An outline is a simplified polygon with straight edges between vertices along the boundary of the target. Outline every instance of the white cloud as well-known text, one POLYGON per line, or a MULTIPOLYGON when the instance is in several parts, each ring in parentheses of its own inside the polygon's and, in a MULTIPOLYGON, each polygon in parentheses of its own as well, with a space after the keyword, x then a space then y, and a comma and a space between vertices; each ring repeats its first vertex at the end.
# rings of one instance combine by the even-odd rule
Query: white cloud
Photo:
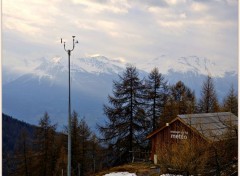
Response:
POLYGON ((186 3, 186 0, 166 0, 166 2, 170 5, 176 5, 186 3))
POLYGON ((116 30, 117 26, 118 27, 116 23, 109 21, 104 20, 100 20, 96 22, 97 27, 101 28, 106 31, 116 30))
POLYGON ((191 7, 192 12, 193 11, 204 13, 204 11, 208 10, 208 6, 206 4, 202 3, 201 3, 196 2, 192 3, 190 9, 191 7))
POLYGON ((99 1, 80 0, 72 0, 73 3, 76 4, 84 5, 87 9, 85 10, 90 13, 100 13, 106 11, 108 11, 114 13, 127 13, 130 6, 127 0, 117 1, 104 1, 104 3, 102 3, 99 1))
POLYGON ((174 57, 179 57, 187 55, 199 55, 216 60, 218 59, 223 62, 224 58, 229 58, 233 59, 229 63, 237 64, 237 47, 238 23, 238 10, 237 6, 238 2, 234 0, 218 1, 182 0, 153 0, 145 1, 137 0, 133 1, 121 0, 73 0, 69 1, 57 0, 38 0, 34 1, 30 0, 2 0, 3 49, 7 52, 3 53, 4 58, 12 57, 12 62, 15 59, 20 61, 27 57, 35 59, 47 55, 66 55, 60 43, 61 36, 67 41, 67 45, 71 45, 71 36, 76 35, 79 42, 78 49, 75 50, 75 55, 84 56, 88 53, 99 53, 108 57, 115 58, 124 58, 124 60, 137 63, 149 58, 150 59, 157 57, 160 53, 164 53, 168 54, 174 52, 174 57))
POLYGON ((186 19, 187 17, 186 13, 182 13, 179 15, 181 19, 186 19))
POLYGON ((176 28, 174 29, 178 28, 181 28, 183 26, 183 22, 179 21, 159 21, 158 23, 161 27, 165 27, 176 28))
POLYGON ((83 29, 86 30, 97 30, 95 26, 94 22, 90 22, 89 20, 83 20, 78 19, 74 20, 74 22, 77 28, 83 29))
POLYGON ((226 0, 229 5, 234 5, 232 6, 238 5, 238 0, 226 0))

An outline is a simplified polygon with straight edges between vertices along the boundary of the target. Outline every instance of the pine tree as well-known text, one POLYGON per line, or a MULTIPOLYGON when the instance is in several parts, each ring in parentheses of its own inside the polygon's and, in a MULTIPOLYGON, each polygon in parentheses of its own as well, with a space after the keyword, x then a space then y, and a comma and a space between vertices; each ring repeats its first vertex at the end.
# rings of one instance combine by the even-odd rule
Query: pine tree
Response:
POLYGON ((219 110, 219 106, 216 93, 214 84, 212 79, 209 75, 206 80, 203 84, 202 88, 201 97, 198 104, 198 111, 202 113, 207 113, 218 112, 219 110))
POLYGON ((67 167, 66 169, 67 163, 67 153, 66 149, 62 144, 60 147, 60 152, 59 150, 58 157, 56 163, 55 171, 54 172, 54 176, 65 175, 66 171, 67 167))
POLYGON ((174 118, 179 114, 187 114, 194 113, 196 110, 196 100, 194 91, 190 91, 192 90, 186 86, 183 82, 179 81, 175 84, 176 85, 171 86, 169 95, 167 103, 165 104, 163 117, 165 118, 165 122, 169 122, 172 118, 174 118))
POLYGON ((145 95, 146 103, 145 107, 146 115, 150 120, 150 122, 152 129, 151 131, 153 131, 158 127, 159 127, 160 118, 163 112, 164 106, 167 100, 168 93, 168 89, 167 82, 162 74, 160 73, 159 72, 158 68, 154 68, 149 75, 147 81, 146 79, 145 88, 145 95))
POLYGON ((235 92, 233 85, 232 85, 227 96, 224 98, 223 103, 223 111, 231 112, 237 116, 238 116, 238 97, 236 93, 235 92))
POLYGON ((83 176, 87 174, 92 168, 90 162, 92 159, 90 155, 89 156, 90 150, 90 146, 89 141, 92 133, 84 118, 82 118, 79 122, 79 117, 77 112, 73 111, 71 119, 71 128, 72 148, 72 169, 73 175, 79 175, 83 176))
POLYGON ((66 135, 62 133, 58 133, 56 137, 55 144, 56 142, 56 149, 55 147, 56 155, 56 164, 54 172, 54 174, 52 175, 56 176, 63 175, 67 175, 65 174, 67 171, 67 140, 67 135, 66 135))
POLYGON ((91 135, 90 142, 90 147, 92 159, 92 169, 91 169, 94 174, 98 169, 100 165, 101 161, 99 162, 98 163, 100 154, 99 151, 100 149, 98 143, 99 142, 96 135, 94 133, 91 135))
POLYGON ((185 86, 183 82, 179 81, 171 89, 171 95, 176 104, 178 110, 178 114, 186 114, 193 113, 195 110, 196 103, 195 100, 195 94, 191 89, 186 86, 185 86))
POLYGON ((124 160, 132 158, 132 152, 135 147, 139 147, 145 135, 144 131, 145 121, 144 117, 145 115, 143 108, 143 99, 142 95, 143 87, 142 81, 138 77, 138 73, 135 66, 128 66, 122 76, 119 75, 119 81, 114 81, 113 86, 113 96, 109 96, 108 98, 110 105, 104 105, 104 113, 108 118, 108 122, 106 122, 105 126, 99 126, 100 131, 114 152, 119 160, 124 160))
POLYGON ((24 129, 22 129, 20 136, 20 137, 17 142, 17 149, 15 150, 14 159, 18 164, 17 163, 17 167, 14 172, 15 175, 22 175, 27 176, 31 175, 30 172, 30 167, 31 165, 30 160, 31 154, 30 147, 30 143, 28 135, 26 130, 24 129))
POLYGON ((73 111, 71 119, 71 137, 72 145, 71 143, 72 151, 72 166, 74 174, 77 175, 78 173, 78 166, 80 158, 80 136, 79 136, 80 134, 79 127, 78 114, 74 111, 73 111))
POLYGON ((38 147, 38 165, 39 169, 40 169, 38 174, 41 175, 49 176, 53 175, 53 172, 55 168, 56 158, 53 154, 55 153, 54 151, 56 127, 56 124, 52 125, 51 122, 50 118, 47 112, 46 112, 42 118, 40 119, 39 124, 40 127, 37 129, 36 140, 37 138, 36 145, 37 149, 38 147))
POLYGON ((87 171, 91 170, 91 165, 89 164, 91 159, 91 156, 89 156, 89 149, 90 151, 89 140, 91 135, 91 131, 84 118, 82 119, 81 119, 78 126, 79 130, 80 144, 80 159, 78 165, 79 163, 80 171, 81 175, 84 176, 86 175, 87 171))
POLYGON ((23 143, 23 151, 24 161, 24 165, 25 175, 28 176, 29 174, 29 170, 27 160, 28 160, 27 155, 28 151, 27 140, 27 133, 25 132, 22 133, 23 143))

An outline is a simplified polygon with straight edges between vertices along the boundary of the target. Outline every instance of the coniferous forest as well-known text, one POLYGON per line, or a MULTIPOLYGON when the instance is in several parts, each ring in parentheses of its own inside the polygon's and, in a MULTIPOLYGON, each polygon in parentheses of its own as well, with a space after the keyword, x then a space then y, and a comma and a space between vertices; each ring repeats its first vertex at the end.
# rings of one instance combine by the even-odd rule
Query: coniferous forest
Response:
MULTIPOLYGON (((189 89, 180 79, 175 85, 170 85, 164 76, 155 68, 149 73, 148 77, 140 78, 137 68, 129 64, 122 74, 118 76, 118 79, 113 80, 112 91, 108 97, 108 103, 103 105, 103 111, 106 117, 104 124, 96 124, 96 130, 90 129, 84 118, 80 116, 81 112, 72 112, 71 122, 72 136, 72 175, 77 176, 79 175, 84 176, 92 175, 104 169, 121 164, 132 162, 135 154, 139 153, 139 159, 148 161, 151 145, 150 141, 146 140, 147 135, 169 122, 179 114, 207 113, 220 112, 231 112, 238 117, 238 100, 236 91, 231 85, 222 102, 219 102, 213 78, 208 75, 202 85, 201 91, 201 95, 197 100, 194 90, 189 89)), ((14 119, 7 115, 3 114, 3 175, 8 176, 12 175, 17 176, 23 175, 26 176, 45 176, 66 175, 67 163, 67 138, 68 130, 66 126, 62 131, 57 131, 57 124, 53 124, 50 117, 46 111, 39 120, 38 126, 34 126, 14 119)), ((217 159, 219 168, 221 171, 227 168, 226 165, 232 162, 234 158, 232 152, 227 151, 237 151, 237 146, 236 141, 231 141, 224 144, 221 149, 215 148, 219 151, 217 159)), ((201 158, 201 152, 198 157, 201 158)))

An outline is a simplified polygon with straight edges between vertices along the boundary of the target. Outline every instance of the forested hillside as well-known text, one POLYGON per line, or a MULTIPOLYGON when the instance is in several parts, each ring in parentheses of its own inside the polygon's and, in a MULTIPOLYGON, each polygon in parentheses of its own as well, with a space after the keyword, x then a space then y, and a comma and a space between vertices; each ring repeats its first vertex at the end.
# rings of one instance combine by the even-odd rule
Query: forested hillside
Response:
MULTIPOLYGON (((42 176, 66 174, 67 158, 67 129, 61 132, 56 132, 57 124, 52 124, 48 113, 45 113, 39 121, 39 126, 34 126, 18 120, 5 114, 2 114, 3 138, 3 176, 13 175, 16 176, 27 175, 42 176)), ((73 111, 72 118, 72 168, 75 175, 79 173, 82 175, 88 175, 88 173, 93 173, 100 170, 105 165, 106 161, 103 157, 106 151, 99 144, 96 136, 90 129, 83 118, 80 120, 77 113, 73 111)))
MULTIPOLYGON (((73 175, 77 175, 81 174, 81 176, 92 174, 106 167, 127 163, 136 159, 136 153, 140 154, 137 159, 148 160, 151 143, 145 139, 147 135, 157 129, 169 122, 179 114, 207 113, 222 112, 231 112, 237 116, 238 114, 238 107, 237 94, 232 85, 221 103, 215 90, 217 89, 210 75, 206 77, 201 87, 200 98, 196 98, 195 92, 188 87, 180 80, 175 84, 169 84, 169 81, 159 72, 158 68, 154 68, 146 78, 141 78, 136 67, 129 65, 121 75, 118 75, 118 79, 113 80, 112 92, 108 97, 108 103, 103 105, 103 110, 107 120, 101 124, 97 124, 98 128, 92 131, 85 119, 79 116, 77 112, 73 110, 71 119, 72 163, 72 171, 73 175)), ((57 124, 53 123, 48 113, 46 112, 39 120, 38 126, 33 126, 12 118, 10 116, 3 114, 3 175, 35 175, 45 175, 45 176, 66 173, 67 159, 67 139, 68 129, 65 127, 61 132, 57 131, 57 124)))
POLYGON ((25 131, 30 138, 33 138, 33 135, 37 127, 33 125, 31 125, 25 122, 21 121, 18 120, 12 117, 5 114, 2 114, 2 145, 3 153, 9 152, 7 153, 12 153, 18 144, 17 143, 17 142, 20 137, 22 132, 25 131))
POLYGON ((3 169, 3 175, 7 175, 8 173, 8 169, 16 167, 12 165, 9 165, 9 160, 10 158, 14 158, 14 153, 17 149, 17 148, 23 144, 20 143, 23 136, 29 136, 29 139, 33 139, 35 131, 36 131, 37 127, 29 124, 25 122, 21 121, 18 120, 12 117, 5 114, 2 114, 2 149, 3 169))

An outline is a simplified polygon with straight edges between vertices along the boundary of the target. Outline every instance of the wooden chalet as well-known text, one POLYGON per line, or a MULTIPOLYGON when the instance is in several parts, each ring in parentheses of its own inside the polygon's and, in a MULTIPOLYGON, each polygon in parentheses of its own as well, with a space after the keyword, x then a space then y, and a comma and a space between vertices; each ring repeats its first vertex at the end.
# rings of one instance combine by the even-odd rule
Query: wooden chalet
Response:
POLYGON ((184 140, 190 140, 194 138, 203 142, 215 142, 223 139, 227 131, 230 129, 233 134, 233 136, 237 137, 237 133, 238 117, 229 112, 220 112, 218 113, 211 113, 191 114, 179 115, 170 122, 164 126, 156 130, 147 136, 147 139, 151 140, 152 147, 151 150, 151 154, 150 158, 155 163, 157 162, 157 158, 162 157, 157 155, 158 151, 164 146, 184 140))

